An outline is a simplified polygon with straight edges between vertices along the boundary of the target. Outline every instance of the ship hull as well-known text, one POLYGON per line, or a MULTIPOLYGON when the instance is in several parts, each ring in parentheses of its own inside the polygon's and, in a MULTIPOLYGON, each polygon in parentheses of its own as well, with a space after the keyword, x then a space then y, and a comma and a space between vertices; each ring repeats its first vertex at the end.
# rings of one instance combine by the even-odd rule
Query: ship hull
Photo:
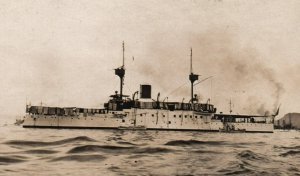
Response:
POLYGON ((179 111, 159 110, 137 109, 130 109, 125 111, 113 111, 102 114, 80 114, 73 116, 40 115, 36 114, 27 114, 24 119, 23 128, 62 128, 85 129, 109 129, 132 130, 161 130, 184 131, 197 131, 218 132, 224 130, 227 125, 235 128, 230 132, 248 132, 273 133, 273 123, 224 123, 213 118, 213 114, 205 113, 196 113, 193 111, 179 111))
POLYGON ((23 125, 23 128, 37 128, 62 129, 87 129, 112 130, 147 130, 166 131, 190 131, 209 132, 213 132, 238 133, 273 133, 273 131, 269 131, 263 130, 265 131, 258 130, 252 131, 248 130, 234 131, 224 131, 220 130, 202 129, 178 129, 160 128, 142 128, 144 129, 138 128, 124 128, 106 127, 90 127, 72 126, 41 126, 23 125))

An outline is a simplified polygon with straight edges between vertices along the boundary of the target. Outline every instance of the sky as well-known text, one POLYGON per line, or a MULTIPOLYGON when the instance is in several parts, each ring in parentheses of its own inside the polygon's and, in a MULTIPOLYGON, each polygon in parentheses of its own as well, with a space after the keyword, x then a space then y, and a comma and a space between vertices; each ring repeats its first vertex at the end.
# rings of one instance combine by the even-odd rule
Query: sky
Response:
POLYGON ((190 97, 189 66, 190 48, 193 48, 193 73, 201 75, 200 80, 213 76, 194 87, 200 98, 200 102, 205 102, 209 99, 218 108, 218 112, 228 113, 230 99, 232 102, 233 114, 258 114, 273 113, 281 103, 280 117, 289 112, 300 112, 300 15, 300 0, 255 0, 251 1, 233 0, 164 0, 65 0, 24 0, 12 1, 0 0, 0 103, 0 114, 9 115, 25 115, 25 104, 65 107, 71 106, 86 107, 101 107, 111 94, 119 88, 119 78, 114 75, 114 69, 122 65, 122 42, 125 41, 125 65, 126 71, 124 93, 130 95, 139 89, 139 84, 151 84, 153 89, 152 94, 153 99, 160 91, 161 99, 168 97, 169 101, 183 101, 188 102, 190 97))

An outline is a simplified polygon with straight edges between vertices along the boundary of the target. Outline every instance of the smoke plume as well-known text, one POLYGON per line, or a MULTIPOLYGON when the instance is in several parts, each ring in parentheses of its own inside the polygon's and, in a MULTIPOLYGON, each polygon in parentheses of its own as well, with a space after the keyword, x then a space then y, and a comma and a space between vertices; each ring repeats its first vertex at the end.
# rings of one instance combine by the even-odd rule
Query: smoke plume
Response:
MULTIPOLYGON (((218 105, 227 104, 223 107, 228 107, 227 102, 230 98, 234 98, 234 103, 240 108, 235 111, 242 110, 247 113, 269 114, 269 110, 276 110, 279 104, 281 98, 284 92, 284 87, 276 78, 276 74, 264 61, 264 59, 256 49, 255 46, 246 46, 241 44, 239 38, 233 34, 216 29, 201 33, 193 33, 188 35, 182 42, 187 44, 187 48, 177 48, 177 44, 168 45, 157 41, 160 39, 153 39, 153 45, 149 45, 149 53, 152 53, 152 57, 147 63, 140 66, 139 72, 143 74, 146 78, 151 79, 155 86, 157 86, 163 91, 169 91, 177 88, 183 83, 188 81, 189 67, 189 47, 193 46, 193 72, 202 75, 199 79, 213 75, 214 77, 214 94, 219 94, 213 101, 218 105)), ((190 85, 187 84, 173 96, 180 98, 181 97, 189 97, 190 85)), ((196 88, 195 93, 208 94, 208 90, 204 90, 206 83, 200 83, 203 85, 196 88)))

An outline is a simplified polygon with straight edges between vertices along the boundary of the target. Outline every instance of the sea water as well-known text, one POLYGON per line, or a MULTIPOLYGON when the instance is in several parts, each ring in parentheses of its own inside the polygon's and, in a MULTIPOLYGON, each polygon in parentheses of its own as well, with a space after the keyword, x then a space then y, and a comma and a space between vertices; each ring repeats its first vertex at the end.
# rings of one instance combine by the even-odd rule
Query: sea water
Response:
POLYGON ((300 175, 300 132, 295 130, 289 131, 277 130, 273 133, 233 133, 177 131, 111 130, 69 129, 42 129, 24 128, 10 124, 5 124, 0 127, 0 175, 104 175, 108 176, 113 175, 300 175))

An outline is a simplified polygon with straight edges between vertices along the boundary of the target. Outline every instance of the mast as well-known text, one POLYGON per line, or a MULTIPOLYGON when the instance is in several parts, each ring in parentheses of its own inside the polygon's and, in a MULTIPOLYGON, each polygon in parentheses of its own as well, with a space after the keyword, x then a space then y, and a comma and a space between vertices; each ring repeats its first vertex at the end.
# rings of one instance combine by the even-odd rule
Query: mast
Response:
POLYGON ((229 106, 230 110, 229 108, 230 115, 232 112, 232 102, 230 98, 229 106))
POLYGON ((193 74, 192 65, 192 49, 191 47, 190 58, 190 72, 189 79, 191 82, 191 101, 192 105, 194 101, 193 94, 194 94, 193 92, 194 82, 199 79, 198 78, 199 75, 195 74, 193 74))
POLYGON ((119 76, 120 78, 120 94, 119 99, 121 99, 122 101, 123 95, 123 86, 124 82, 125 70, 125 65, 124 63, 125 59, 124 55, 125 53, 125 49, 124 40, 122 44, 123 55, 122 62, 122 66, 116 69, 115 70, 115 75, 119 76))
POLYGON ((123 55, 123 58, 122 67, 124 67, 124 63, 125 57, 124 58, 125 48, 124 41, 123 41, 122 45, 123 53, 122 51, 123 55))
POLYGON ((193 73, 192 66, 192 49, 191 47, 190 54, 190 73, 193 73))

